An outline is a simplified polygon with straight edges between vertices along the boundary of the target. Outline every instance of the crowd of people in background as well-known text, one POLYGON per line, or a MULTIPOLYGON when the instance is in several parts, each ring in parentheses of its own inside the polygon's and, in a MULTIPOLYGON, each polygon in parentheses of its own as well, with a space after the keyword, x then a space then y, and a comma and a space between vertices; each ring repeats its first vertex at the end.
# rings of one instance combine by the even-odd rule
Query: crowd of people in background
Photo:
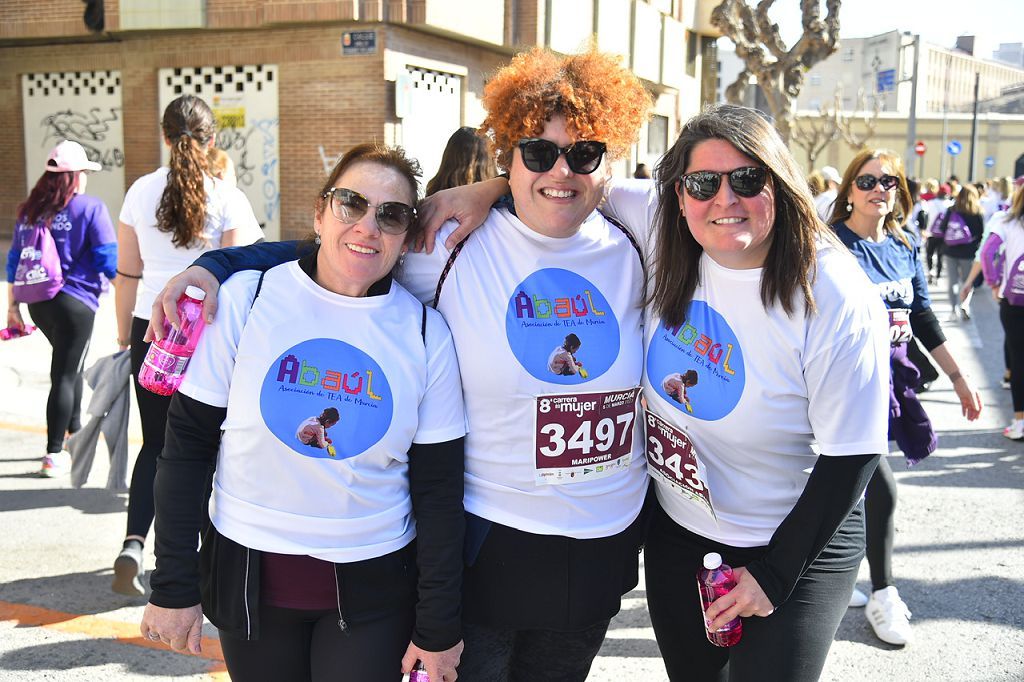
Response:
POLYGON ((949 326, 971 322, 971 298, 986 284, 998 302, 1013 418, 1002 435, 1024 442, 1024 178, 967 182, 907 177, 898 153, 865 148, 841 171, 829 165, 804 175, 768 120, 753 109, 717 104, 696 115, 653 169, 636 162, 628 179, 612 177, 611 162, 626 158, 652 103, 643 85, 617 59, 593 50, 566 58, 538 49, 517 57, 487 82, 482 126, 453 132, 436 173, 420 192, 420 167, 399 148, 368 142, 344 154, 316 196, 310 237, 302 242, 267 243, 225 152, 217 149, 214 113, 201 98, 183 94, 164 110, 160 129, 170 162, 132 183, 114 225, 104 203, 86 194, 88 173, 100 170, 75 141, 58 144, 19 212, 8 260, 8 328, 25 330, 22 302, 53 348, 41 476, 59 478, 72 469, 65 440, 81 429, 82 375, 100 295, 114 285, 119 352, 128 352, 144 439, 131 476, 125 538, 114 563, 113 591, 149 598, 141 633, 176 649, 198 652, 203 615, 218 627, 228 668, 235 677, 355 674, 358 679, 397 679, 420 662, 436 682, 496 679, 585 680, 623 595, 638 583, 639 550, 644 547, 648 608, 670 679, 817 679, 846 607, 861 607, 877 637, 898 647, 912 642, 911 615, 891 570, 897 485, 887 457, 891 440, 912 467, 938 448, 936 432, 918 396, 945 374, 968 422, 982 415, 980 394, 947 345, 929 290, 945 276, 949 326), (206 310, 223 320, 203 341, 176 396, 155 396, 137 382, 148 349, 187 284, 207 291, 206 310), (263 376, 299 356, 366 367, 366 409, 355 418, 347 402, 325 405, 268 390, 263 376), (553 400, 583 399, 584 391, 621 404, 609 432, 606 467, 589 468, 560 457, 598 417, 585 411, 561 421, 547 418, 553 400), (679 587, 679 575, 695 576, 706 552, 719 552, 735 570, 737 586, 703 614, 695 591, 679 587), (729 383, 677 343, 686 324, 735 348, 729 383), (582 292, 562 313, 589 318, 572 332, 538 323, 536 306, 569 290, 582 292), (691 448, 693 477, 667 467, 664 447, 643 434, 646 420, 691 448), (703 633, 743 617, 743 646, 713 647, 703 633), (142 556, 155 516, 157 566, 148 592, 142 556), (863 557, 870 568, 871 592, 854 587, 863 557), (755 443, 740 425, 752 420, 764 425, 755 443), (43 276, 59 281, 40 295, 43 276), (39 242, 54 253, 46 267, 39 242), (770 329, 778 343, 757 342, 770 329))

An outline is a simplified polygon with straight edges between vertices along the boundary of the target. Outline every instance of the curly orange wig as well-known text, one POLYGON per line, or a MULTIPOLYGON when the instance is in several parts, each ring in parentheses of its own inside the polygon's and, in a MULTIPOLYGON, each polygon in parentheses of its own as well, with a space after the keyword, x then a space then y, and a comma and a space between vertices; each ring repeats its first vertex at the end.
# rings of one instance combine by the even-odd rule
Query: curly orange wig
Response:
POLYGON ((583 54, 560 57, 540 47, 515 56, 509 65, 499 70, 484 88, 482 103, 488 113, 479 130, 489 135, 498 165, 505 169, 511 166, 513 149, 521 139, 540 135, 548 119, 555 115, 564 116, 569 134, 575 139, 600 141, 606 143, 611 159, 626 156, 630 144, 637 140, 641 125, 647 120, 652 102, 651 96, 636 76, 620 64, 620 58, 591 49, 583 54))

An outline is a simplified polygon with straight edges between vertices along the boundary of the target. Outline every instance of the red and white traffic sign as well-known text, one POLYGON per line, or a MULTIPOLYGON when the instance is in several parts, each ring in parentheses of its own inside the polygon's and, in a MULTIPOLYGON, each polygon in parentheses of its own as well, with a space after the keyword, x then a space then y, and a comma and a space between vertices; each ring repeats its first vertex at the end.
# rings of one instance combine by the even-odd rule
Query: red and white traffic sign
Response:
POLYGON ((922 141, 916 141, 914 148, 915 153, 919 156, 923 156, 926 152, 927 148, 925 143, 922 141))

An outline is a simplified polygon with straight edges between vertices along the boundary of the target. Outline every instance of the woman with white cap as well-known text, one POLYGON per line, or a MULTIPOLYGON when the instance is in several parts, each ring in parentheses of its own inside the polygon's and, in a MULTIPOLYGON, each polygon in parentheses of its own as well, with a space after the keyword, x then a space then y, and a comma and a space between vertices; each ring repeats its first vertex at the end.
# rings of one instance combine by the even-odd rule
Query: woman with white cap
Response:
POLYGON ((47 443, 40 476, 52 478, 70 473, 71 455, 63 449, 64 437, 81 429, 80 415, 83 384, 82 369, 92 333, 99 295, 104 290, 104 277, 113 281, 116 271, 117 249, 116 236, 107 208, 99 198, 84 194, 87 184, 87 172, 102 170, 101 164, 89 160, 83 147, 76 142, 64 140, 49 153, 44 172, 17 211, 17 221, 7 261, 8 303, 7 326, 24 330, 21 303, 27 303, 32 319, 53 346, 50 371, 51 386, 47 402, 47 443), (54 296, 52 291, 39 295, 29 291, 34 288, 19 270, 19 262, 24 263, 23 250, 31 247, 40 226, 48 231, 59 257, 60 273, 52 272, 52 280, 62 279, 63 283, 54 296))

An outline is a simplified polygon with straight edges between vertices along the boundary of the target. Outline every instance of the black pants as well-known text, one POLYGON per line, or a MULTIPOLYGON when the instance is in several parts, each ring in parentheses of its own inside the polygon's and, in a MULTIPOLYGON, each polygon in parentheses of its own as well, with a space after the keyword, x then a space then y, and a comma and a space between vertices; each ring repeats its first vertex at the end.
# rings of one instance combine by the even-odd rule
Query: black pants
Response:
POLYGON ((944 242, 942 237, 928 237, 926 241, 925 248, 926 261, 927 271, 930 276, 933 272, 933 262, 934 264, 934 276, 936 280, 941 277, 943 265, 943 252, 944 242))
POLYGON ((866 488, 865 503, 866 554, 868 562, 873 591, 882 589, 893 584, 892 565, 892 555, 894 536, 894 516, 897 498, 896 482, 891 468, 885 456, 882 456, 879 463, 866 488))
POLYGON ((51 300, 27 305, 32 318, 52 346, 50 373, 51 385, 46 408, 47 430, 46 453, 57 453, 62 450, 65 433, 74 433, 81 428, 81 406, 83 387, 82 372, 94 325, 95 312, 80 300, 62 291, 51 300))
POLYGON ((464 654, 458 670, 459 679, 468 682, 583 682, 587 678, 593 661, 602 645, 610 620, 606 620, 578 632, 564 632, 540 629, 532 630, 501 629, 468 623, 463 623, 464 654))
POLYGON ((356 682, 402 680, 401 662, 409 644, 415 615, 411 608, 369 622, 352 625, 343 633, 338 625, 337 610, 301 610, 264 606, 260 607, 260 635, 258 640, 249 641, 221 630, 220 642, 230 677, 239 682, 293 682, 305 681, 356 682))
POLYGON ((714 647, 707 639, 696 581, 704 553, 718 551, 730 566, 742 566, 764 553, 765 547, 735 548, 703 538, 683 529, 660 509, 656 509, 645 549, 645 568, 648 607, 657 640, 669 678, 674 682, 745 682, 750 681, 809 682, 818 680, 834 636, 847 607, 856 578, 860 554, 848 558, 848 547, 863 543, 863 526, 860 507, 856 507, 827 546, 801 577, 790 597, 769 616, 744 618, 741 642, 729 648, 714 647), (833 555, 843 555, 837 561, 833 555))
POLYGON ((139 385, 138 378, 149 344, 142 341, 149 321, 133 317, 132 323, 130 352, 134 387, 140 414, 143 442, 134 466, 130 486, 126 535, 135 535, 144 538, 148 535, 154 516, 154 503, 153 492, 157 458, 163 448, 167 417, 171 396, 162 396, 151 392, 139 385))
POLYGON ((1011 305, 1004 298, 1000 304, 1000 320, 1003 326, 1005 334, 1005 348, 1008 352, 1009 360, 1011 395, 1014 413, 1024 411, 1024 307, 1011 305))

